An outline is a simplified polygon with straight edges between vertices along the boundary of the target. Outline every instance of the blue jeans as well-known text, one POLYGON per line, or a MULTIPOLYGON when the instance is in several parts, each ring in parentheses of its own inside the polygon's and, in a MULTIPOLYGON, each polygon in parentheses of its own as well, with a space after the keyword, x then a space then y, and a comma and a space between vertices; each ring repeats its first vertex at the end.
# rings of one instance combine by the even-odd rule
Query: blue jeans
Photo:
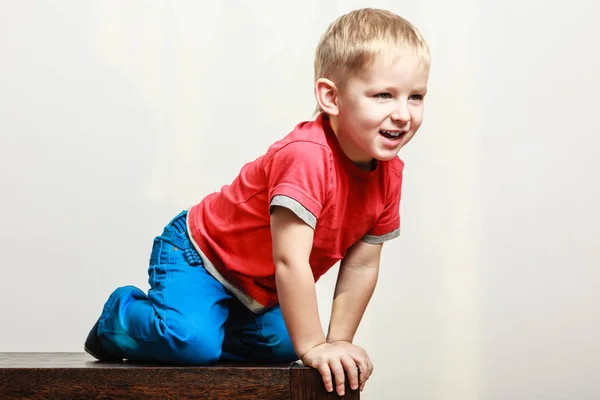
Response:
POLYGON ((260 314, 255 314, 246 308, 219 282, 206 271, 186 232, 186 210, 174 218, 164 229, 162 235, 155 238, 148 269, 150 290, 147 295, 141 290, 133 286, 119 287, 111 294, 105 305, 98 323, 98 336, 105 349, 112 354, 131 360, 158 361, 177 364, 192 364, 205 365, 221 360, 264 362, 291 362, 297 359, 278 305, 260 314))

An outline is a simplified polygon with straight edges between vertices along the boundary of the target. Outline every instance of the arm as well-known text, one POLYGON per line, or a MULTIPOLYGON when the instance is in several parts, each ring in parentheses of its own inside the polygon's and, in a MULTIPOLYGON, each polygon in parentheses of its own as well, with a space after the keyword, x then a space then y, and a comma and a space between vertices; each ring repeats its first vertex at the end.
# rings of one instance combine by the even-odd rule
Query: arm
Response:
POLYGON ((273 256, 276 269, 275 277, 280 307, 296 354, 301 358, 311 349, 326 342, 318 311, 314 278, 309 263, 309 256, 311 251, 314 231, 287 208, 280 207, 274 207, 271 216, 271 226, 273 246, 273 256))
POLYGON ((304 364, 319 370, 327 391, 332 392, 334 387, 331 375, 335 376, 335 386, 339 395, 344 396, 344 370, 347 371, 351 387, 356 390, 359 386, 359 379, 356 365, 348 350, 340 346, 335 346, 327 343, 319 318, 314 277, 308 260, 312 249, 313 230, 292 212, 287 208, 275 206, 271 214, 271 227, 273 246, 273 255, 276 268, 275 276, 280 307, 294 350, 304 364))
POLYGON ((373 292, 377 281, 382 244, 371 244, 363 242, 357 242, 347 253, 340 266, 335 292, 327 342, 346 349, 360 368, 360 390, 362 391, 374 368, 373 364, 365 350, 351 343, 373 292))
POLYGON ((351 343, 373 292, 377 281, 382 244, 371 244, 360 241, 350 248, 341 263, 335 290, 327 342, 346 341, 351 343))

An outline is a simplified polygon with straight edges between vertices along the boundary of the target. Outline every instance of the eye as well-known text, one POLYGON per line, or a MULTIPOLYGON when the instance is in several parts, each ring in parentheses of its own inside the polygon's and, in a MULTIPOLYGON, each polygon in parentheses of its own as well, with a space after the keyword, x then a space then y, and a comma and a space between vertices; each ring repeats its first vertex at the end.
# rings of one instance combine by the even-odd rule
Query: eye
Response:
POLYGON ((391 93, 385 92, 384 93, 380 93, 375 95, 376 98, 387 99, 391 99, 392 97, 391 93))
POLYGON ((412 94, 409 99, 413 101, 422 101, 424 97, 422 94, 412 94))

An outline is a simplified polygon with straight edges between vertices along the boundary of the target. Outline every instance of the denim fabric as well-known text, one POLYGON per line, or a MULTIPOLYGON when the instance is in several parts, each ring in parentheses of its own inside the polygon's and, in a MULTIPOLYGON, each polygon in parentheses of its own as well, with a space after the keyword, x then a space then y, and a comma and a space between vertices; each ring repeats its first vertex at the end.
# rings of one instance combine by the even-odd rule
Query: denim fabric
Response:
POLYGON ((206 271, 200 258, 189 239, 186 229, 186 211, 183 211, 168 224, 161 235, 155 238, 148 271, 150 288, 147 295, 141 290, 133 286, 119 287, 111 294, 104 307, 98 325, 98 336, 107 351, 117 356, 132 360, 145 360, 179 364, 194 364, 205 365, 221 360, 230 360, 260 362, 286 362, 297 360, 278 305, 261 314, 255 314, 242 305, 226 288, 206 271))

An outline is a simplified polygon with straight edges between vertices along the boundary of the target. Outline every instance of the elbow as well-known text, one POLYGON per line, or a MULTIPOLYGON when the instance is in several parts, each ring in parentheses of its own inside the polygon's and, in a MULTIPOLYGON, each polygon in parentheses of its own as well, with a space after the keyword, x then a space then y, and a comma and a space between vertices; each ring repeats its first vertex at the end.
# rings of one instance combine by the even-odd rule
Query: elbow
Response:
POLYGON ((275 272, 276 280, 281 280, 281 279, 292 282, 305 279, 310 275, 312 278, 312 271, 308 262, 309 261, 304 262, 299 260, 283 257, 275 260, 275 272))
POLYGON ((282 270, 299 269, 310 268, 308 258, 297 254, 285 252, 279 252, 273 251, 273 260, 275 267, 275 271, 282 270))
POLYGON ((299 263, 289 259, 281 258, 282 259, 277 259, 274 261, 275 265, 275 273, 276 275, 284 273, 284 274, 289 273, 294 273, 292 272, 301 270, 300 266, 298 265, 299 263))

